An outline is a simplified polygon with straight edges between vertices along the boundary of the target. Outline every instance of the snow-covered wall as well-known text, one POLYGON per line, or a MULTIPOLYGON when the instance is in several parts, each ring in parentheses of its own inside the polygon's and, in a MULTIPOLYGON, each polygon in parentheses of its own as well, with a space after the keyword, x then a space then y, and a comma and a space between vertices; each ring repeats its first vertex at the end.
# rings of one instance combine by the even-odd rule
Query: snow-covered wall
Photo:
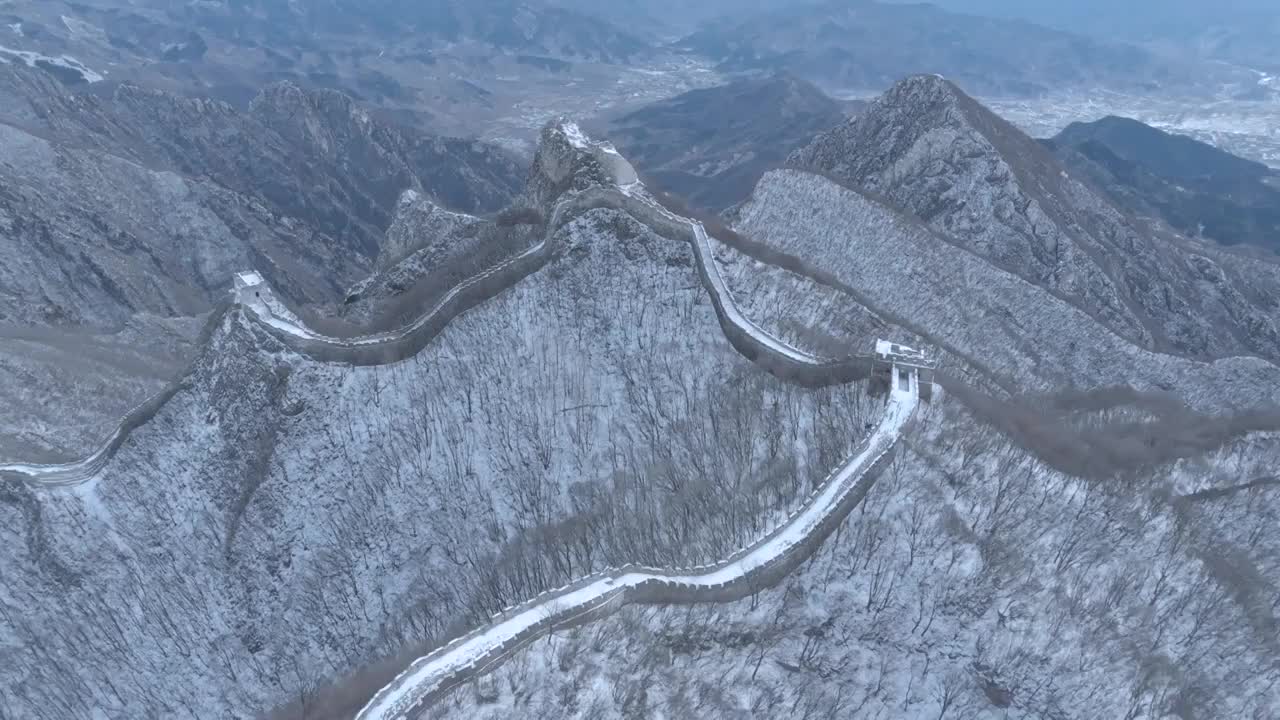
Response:
POLYGON ((681 604, 737 601, 776 584, 812 555, 865 496, 886 464, 891 460, 896 443, 919 400, 918 372, 912 369, 905 384, 894 382, 881 422, 846 463, 840 466, 812 493, 806 504, 764 537, 715 564, 685 569, 662 569, 630 565, 594 574, 495 614, 490 625, 479 628, 418 659, 372 699, 358 715, 358 720, 404 720, 461 684, 492 669, 515 652, 552 630, 572 627, 600 619, 629 604, 681 604))
MULTIPOLYGON (((636 180, 623 187, 610 183, 568 193, 556 204, 542 242, 457 284, 414 322, 398 330, 350 338, 329 337, 309 329, 265 283, 237 284, 233 297, 268 332, 295 351, 319 361, 364 366, 392 364, 416 355, 458 315, 510 288, 554 259, 559 251, 551 239, 561 226, 589 210, 604 208, 624 211, 663 237, 692 244, 698 276, 711 298, 721 328, 734 348, 745 357, 779 377, 811 387, 845 383, 869 377, 876 357, 870 353, 830 359, 795 349, 756 324, 740 310, 720 272, 705 228, 698 221, 676 215, 657 204, 636 180)), ((57 465, 17 464, 0 465, 0 474, 46 486, 72 485, 93 477, 132 431, 152 417, 183 385, 182 377, 127 415, 103 447, 84 460, 57 465)), ((208 348, 207 336, 220 321, 225 311, 213 314, 199 347, 208 348)), ((550 169, 560 181, 565 171, 557 165, 550 169)))
MULTIPOLYGON (((65 463, 47 464, 9 463, 0 465, 0 481, 24 482, 43 487, 61 487, 81 483, 101 471, 132 431, 148 422, 180 391, 188 386, 188 378, 195 365, 195 359, 179 375, 158 392, 148 398, 124 415, 102 446, 84 459, 65 463)), ((198 336, 196 347, 207 349, 211 335, 220 324, 230 308, 231 304, 222 304, 213 310, 198 336)))

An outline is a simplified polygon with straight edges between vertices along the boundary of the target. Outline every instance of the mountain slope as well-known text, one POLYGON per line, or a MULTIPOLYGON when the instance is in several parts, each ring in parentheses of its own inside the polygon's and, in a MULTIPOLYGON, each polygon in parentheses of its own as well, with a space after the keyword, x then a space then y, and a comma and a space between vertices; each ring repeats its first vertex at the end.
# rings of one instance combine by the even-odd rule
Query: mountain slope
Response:
POLYGON ((273 328, 234 306, 215 321, 213 336, 175 396, 127 439, 96 476, 74 488, 37 493, 18 480, 0 479, 0 529, 5 576, 0 646, 8 711, 22 718, 67 718, 100 712, 187 717, 251 715, 312 693, 317 682, 418 643, 447 636, 494 611, 591 569, 624 561, 695 563, 718 556, 757 533, 767 515, 789 508, 849 450, 876 404, 858 384, 812 391, 782 382, 746 360, 725 338, 686 244, 659 237, 625 213, 600 207, 562 217, 548 211, 605 180, 600 162, 560 129, 547 131, 524 200, 560 222, 539 228, 556 250, 545 267, 454 319, 416 356, 384 365, 325 364, 290 350, 273 328))
MULTIPOLYGON (((1002 127, 940 85, 882 99, 864 117, 877 131, 834 133, 814 144, 827 172, 788 168, 765 173, 751 198, 733 211, 734 230, 810 266, 790 274, 752 259, 727 240, 715 247, 745 312, 764 327, 813 323, 815 283, 841 295, 830 315, 862 311, 880 321, 874 330, 838 317, 816 319, 850 337, 899 323, 939 350, 944 387, 908 431, 894 460, 861 507, 802 569, 778 586, 731 605, 626 609, 579 627, 565 627, 511 652, 491 674, 459 686, 425 711, 441 718, 824 717, 951 718, 1272 717, 1280 711, 1276 601, 1280 556, 1274 465, 1280 460, 1280 365, 1254 356, 1201 360, 1145 347, 1140 328, 1126 338, 1081 297, 1068 297, 999 257, 1058 231, 1060 242, 1098 242, 1070 235, 1123 226, 1114 209, 1071 181, 1030 138, 995 133, 1002 127), (948 232, 935 219, 954 213, 951 204, 974 210, 973 225, 993 224, 988 244, 948 232), (989 398, 956 378, 976 364, 978 382, 992 378, 989 398), (990 211, 990 196, 1013 192, 1021 193, 1009 213, 990 211), (941 209, 926 221, 894 203, 941 209), (1035 216, 1026 235, 1011 218, 1017 211, 1035 216)), ((1280 278, 1274 266, 1174 238, 1159 242, 1157 267, 1196 267, 1204 274, 1188 286, 1147 278, 1170 292, 1240 297, 1273 321, 1280 278)), ((1122 275, 1115 292, 1129 293, 1142 279, 1122 275)), ((1113 258, 1125 249, 1097 245, 1098 257, 1113 258)))
POLYGON ((1184 136, 1172 135, 1130 119, 1110 117, 1091 123, 1073 123, 1046 144, 1072 172, 1087 178, 1116 204, 1137 214, 1157 217, 1182 234, 1204 237, 1226 245, 1247 244, 1280 251, 1280 175, 1263 164, 1246 160, 1184 136))
POLYGON ((32 336, 38 340, 0 343, 0 379, 14 401, 0 428, 0 456, 7 460, 86 452, 121 414, 155 390, 182 360, 200 319, 229 287, 233 271, 256 266, 289 299, 302 304, 334 300, 371 269, 404 189, 413 189, 470 212, 498 208, 517 190, 520 174, 504 152, 475 141, 427 136, 378 121, 338 92, 301 90, 287 83, 266 88, 247 114, 215 101, 189 99, 125 84, 102 96, 73 94, 44 71, 0 64, 0 251, 9 260, 0 267, 0 329, 7 337, 32 336), (111 350, 116 335, 130 338, 126 353, 111 350), (18 389, 39 390, 39 403, 18 389), (185 328, 185 339, 171 334, 185 328))
MULTIPOLYGON (((511 197, 518 175, 511 160, 492 147, 470 141, 426 136, 377 121, 346 97, 332 91, 304 91, 290 84, 271 85, 244 114, 223 103, 188 99, 125 84, 106 98, 69 94, 40 71, 0 66, 0 87, 13 102, 0 112, 9 160, 3 167, 9 187, 27 187, 33 192, 5 194, 15 212, 39 220, 16 233, 19 237, 50 236, 53 242, 26 238, 22 243, 59 256, 118 254, 101 273, 64 268, 75 283, 44 283, 46 293, 61 292, 98 276, 107 303, 58 302, 49 310, 24 309, 17 317, 34 319, 40 312, 91 321, 142 308, 164 313, 189 313, 228 286, 231 270, 257 264, 290 298, 303 303, 330 300, 367 271, 404 189, 416 189, 465 211, 497 209, 511 197), (177 290, 132 292, 130 286, 142 281, 178 283, 192 298, 184 300, 177 290), (140 262, 160 270, 133 274, 118 265, 140 262), (221 225, 222 229, 185 230, 174 223, 221 225), (167 193, 194 206, 176 214, 167 193), (57 213, 40 205, 56 198, 63 202, 57 213), (188 236, 196 248, 174 241, 188 236), (140 176, 118 183, 120 173, 140 176)), ((30 283, 60 268, 56 263, 30 266, 20 274, 30 283)), ((26 297, 41 297, 36 288, 23 288, 26 297)))
POLYGON ((355 98, 374 117, 438 134, 500 138, 526 156, 532 152, 539 125, 558 111, 593 112, 598 108, 634 105, 703 84, 701 67, 677 59, 674 53, 590 13, 573 11, 549 0, 489 0, 479 3, 456 0, 317 0, 224 0, 176 3, 165 0, 85 0, 81 2, 9 2, 0 7, 0 65, 8 58, 48 68, 78 93, 107 94, 117 83, 129 83, 187 97, 222 100, 241 110, 266 86, 286 81, 308 90, 331 89, 355 98), (579 82, 566 84, 570 68, 579 82))
POLYGON ((791 164, 827 173, 840 182, 880 196, 920 218, 949 241, 1073 304, 1128 340, 1149 348, 1168 349, 1197 358, 1256 353, 1273 361, 1280 359, 1280 336, 1275 301, 1267 291, 1278 271, 1274 265, 1246 268, 1240 260, 1203 247, 1182 247, 1177 239, 1159 239, 1076 179, 1043 147, 939 76, 914 76, 895 85, 860 116, 823 135, 791 157, 791 164))
POLYGON ((1231 490, 1247 478, 1269 477, 1280 446, 1275 434, 1250 437, 1184 466, 1163 465, 1135 475, 1132 484, 1089 482, 1055 472, 999 433, 949 403, 922 418, 890 470, 822 552, 779 586, 737 603, 624 609, 612 617, 583 627, 564 629, 517 652, 489 677, 463 685, 432 708, 432 715, 446 720, 618 719, 644 714, 722 719, 760 717, 988 718, 1086 720, 1123 717, 1273 717, 1280 709, 1274 687, 1280 672, 1272 602, 1280 543, 1274 530, 1276 487, 1231 490))
POLYGON ((721 209, 745 198, 762 172, 777 165, 817 133, 831 128, 845 119, 842 107, 811 84, 787 74, 738 80, 722 86, 691 91, 626 114, 611 121, 607 134, 634 163, 662 186, 701 207, 721 209))

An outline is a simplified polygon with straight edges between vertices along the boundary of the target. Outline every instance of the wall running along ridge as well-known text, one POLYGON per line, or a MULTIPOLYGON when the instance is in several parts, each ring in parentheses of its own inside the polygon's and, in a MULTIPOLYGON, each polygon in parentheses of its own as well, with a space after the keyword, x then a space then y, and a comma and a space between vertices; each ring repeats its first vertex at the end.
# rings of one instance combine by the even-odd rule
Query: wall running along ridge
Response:
MULTIPOLYGON (((846 383, 869 377, 875 364, 874 354, 856 354, 836 359, 823 358, 785 345, 741 313, 720 272, 706 230, 700 222, 671 213, 651 198, 637 179, 623 186, 593 187, 574 194, 556 204, 542 242, 458 284, 417 320, 400 330, 347 339, 328 337, 310 330, 286 311, 273 313, 271 308, 286 308, 264 285, 268 298, 249 304, 223 304, 210 315, 196 346, 207 351, 211 335, 231 309, 242 308, 265 330, 296 352, 316 361, 364 366, 390 364, 415 356, 456 317, 511 287, 552 261, 559 249, 552 240, 557 230, 575 217, 594 209, 611 209, 625 212, 660 236, 692 244, 699 278, 710 295, 722 331, 738 353, 780 378, 811 388, 846 383)), ((127 414, 101 448, 82 460, 57 464, 0 463, 0 481, 20 481, 42 488, 62 488, 89 481, 101 471, 133 430, 150 421, 171 398, 188 385, 194 360, 178 378, 127 414)))
POLYGON ((900 385, 896 366, 883 418, 871 436, 862 442, 857 452, 818 487, 802 507, 769 534, 718 563, 686 569, 660 569, 631 565, 596 573, 493 615, 493 622, 459 638, 411 663, 393 682, 379 691, 357 716, 357 720, 407 720, 461 684, 494 669, 510 656, 552 630, 570 628, 606 617, 627 604, 684 604, 729 602, 743 599, 778 583, 813 554, 869 492, 880 472, 892 459, 897 441, 919 402, 919 374, 911 368, 906 388, 900 385))
MULTIPOLYGON (((159 391, 125 414, 101 447, 82 460, 52 464, 26 464, 22 463, 0 464, 0 482, 19 481, 38 487, 51 488, 66 487, 83 483, 100 472, 123 444, 131 432, 152 419, 166 403, 180 391, 190 386, 190 377, 199 356, 198 352, 180 374, 159 391)), ((233 306, 225 301, 214 308, 200 331, 195 347, 207 348, 212 335, 233 306)))

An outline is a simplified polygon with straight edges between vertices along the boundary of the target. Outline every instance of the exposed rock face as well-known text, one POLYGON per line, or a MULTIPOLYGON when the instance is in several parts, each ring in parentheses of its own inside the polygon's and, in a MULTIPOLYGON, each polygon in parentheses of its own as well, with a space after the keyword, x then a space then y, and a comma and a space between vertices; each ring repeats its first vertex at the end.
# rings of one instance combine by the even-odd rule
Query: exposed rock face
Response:
POLYGON ((1143 345, 1207 358, 1249 352, 1280 359, 1275 301, 1220 287, 1205 288, 1203 275, 1229 273, 1230 259, 1217 260, 1207 249, 1193 252, 1175 242, 1160 240, 1069 174, 1048 151, 939 76, 916 76, 898 83, 862 115, 820 137, 790 158, 792 164, 828 173, 834 178, 912 212, 953 242, 1073 303, 1124 337, 1143 345))
POLYGON ((380 268, 385 269, 395 264, 413 252, 429 244, 437 243, 461 229, 479 222, 476 217, 446 210, 414 190, 406 190, 401 197, 393 223, 388 230, 377 263, 380 268))
POLYGON ((680 195, 696 206, 718 210, 744 199, 764 171, 780 164, 794 150, 808 143, 812 137, 841 123, 846 118, 842 106, 813 85, 786 73, 735 81, 723 86, 691 91, 629 113, 611 122, 608 135, 624 154, 665 190, 680 195))
POLYGON ((540 241, 545 230, 544 218, 540 212, 503 211, 496 219, 483 219, 443 209, 415 191, 406 191, 401 199, 398 211, 378 262, 378 270, 348 290, 341 312, 344 318, 353 321, 365 331, 397 329, 412 321, 453 286, 496 265, 540 241))
POLYGON ((1092 123, 1073 123, 1045 144, 1070 171, 1089 180, 1119 206, 1139 215, 1161 219, 1177 232, 1193 237, 1203 237, 1226 245, 1249 244, 1271 250, 1280 250, 1280 174, 1265 165, 1247 160, 1184 136, 1170 134, 1131 119, 1110 116, 1092 123))
POLYGON ((613 179, 609 167, 587 146, 585 137, 574 124, 557 120, 549 123, 542 129, 539 145, 533 161, 522 197, 523 201, 531 207, 547 210, 565 193, 580 192, 589 188, 612 183, 613 179))

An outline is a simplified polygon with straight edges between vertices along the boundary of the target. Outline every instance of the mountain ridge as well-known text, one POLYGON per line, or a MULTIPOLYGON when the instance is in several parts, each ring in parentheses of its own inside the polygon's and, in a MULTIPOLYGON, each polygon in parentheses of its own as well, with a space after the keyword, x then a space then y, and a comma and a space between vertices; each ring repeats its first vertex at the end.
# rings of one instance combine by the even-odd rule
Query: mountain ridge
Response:
MULTIPOLYGON (((579 560, 553 568, 541 548, 566 532, 590 532, 599 554, 581 561, 587 570, 622 557, 656 563, 693 563, 752 533, 765 506, 783 509, 847 450, 870 407, 860 384, 814 390, 777 380, 735 350, 694 271, 695 255, 688 243, 668 240, 625 213, 606 206, 584 208, 546 229, 556 250, 552 265, 450 321, 421 353, 379 367, 319 362, 293 350, 276 327, 235 308, 218 319, 209 351, 199 353, 189 381, 87 481, 62 491, 37 493, 7 476, 0 488, 7 587, 5 610, 24 608, 0 649, 15 681, 14 712, 38 718, 76 716, 91 708, 120 708, 109 687, 139 687, 130 708, 221 707, 242 715, 314 690, 314 682, 425 637, 436 637, 580 570, 579 560), (637 557, 625 534, 648 513, 684 513, 668 503, 689 503, 780 463, 796 472, 764 471, 754 491, 695 514, 702 520, 637 557), (684 499, 661 495, 629 470, 608 468, 609 438, 658 436, 654 457, 636 456, 640 467, 660 467, 679 457, 705 464, 706 480, 684 478, 684 499), (751 439, 783 411, 821 414, 822 423, 790 424, 783 442, 802 449, 773 460, 751 439), (41 653, 64 653, 71 638, 95 663, 73 680, 41 653), (691 402, 663 408, 673 421, 653 426, 644 408, 660 399, 649 388, 679 389, 691 402), (713 454, 672 434, 690 439, 745 441, 744 453, 713 454), (144 608, 133 633, 118 635, 111 620, 120 606, 144 608), (628 478, 632 509, 619 508, 605 488, 628 478), (49 602, 29 607, 20 599, 54 590, 49 602), (707 413, 736 418, 731 426, 711 427, 707 413), (318 633, 292 633, 299 623, 327 629, 318 633), (608 424, 591 407, 611 405, 608 424), (542 428, 537 432, 512 436, 512 427, 542 428)), ((539 162, 527 196, 556 202, 565 191, 599 192, 601 173, 623 168, 606 150, 559 130, 539 162)))
POLYGON ((1131 119, 1109 117, 1090 123, 1073 123, 1052 139, 1043 141, 1071 171, 1089 179, 1118 205, 1142 216, 1158 218, 1188 237, 1205 237, 1224 245, 1251 245, 1271 250, 1280 249, 1276 241, 1280 234, 1280 175, 1266 165, 1238 157, 1187 137, 1164 132, 1131 119))
POLYGON ((277 88, 252 115, 217 101, 187 98, 124 83, 100 95, 72 93, 42 70, 0 64, 0 247, 9 261, 0 268, 0 294, 13 298, 0 309, 0 332, 12 340, 0 344, 0 384, 10 411, 0 432, 0 452, 75 457, 93 447, 122 413, 161 389, 162 379, 184 365, 203 316, 220 300, 236 271, 256 266, 284 296, 299 304, 331 302, 372 266, 402 189, 413 187, 475 211, 502 205, 518 189, 515 161, 495 147, 468 140, 431 138, 363 117, 340 95, 277 88), (315 128, 328 127, 319 137, 295 133, 288 139, 274 128, 305 119, 315 128))
MULTIPOLYGON (((1216 297, 1206 298, 1196 288, 1204 275, 1221 275, 1220 262, 1239 272, 1240 264, 1230 257, 1208 257, 1209 249, 1166 256, 1166 240, 1159 239, 1085 185, 1073 179, 1048 150, 989 111, 941 76, 921 75, 899 82, 856 118, 824 135, 791 156, 788 163, 832 174, 842 181, 882 196, 924 220, 931 227, 993 261, 1054 292, 1100 318, 1113 329, 1147 347, 1164 347, 1199 357, 1224 353, 1254 353, 1274 359, 1280 356, 1280 333, 1271 314, 1274 306, 1254 295, 1219 286, 1216 297)), ((1259 279, 1245 275, 1233 279, 1246 289, 1259 279)))
POLYGON ((892 85, 897 79, 913 73, 940 72, 955 78, 975 93, 989 96, 1032 97, 1067 88, 1105 87, 1142 94, 1154 91, 1209 93, 1217 90, 1223 79, 1247 77, 1248 73, 1180 59, 1158 56, 1137 46, 1076 35, 1023 21, 983 17, 947 11, 928 3, 842 2, 814 3, 798 9, 785 8, 710 25, 679 41, 678 46, 703 53, 727 70, 787 69, 822 86, 844 90, 879 91, 892 85))

